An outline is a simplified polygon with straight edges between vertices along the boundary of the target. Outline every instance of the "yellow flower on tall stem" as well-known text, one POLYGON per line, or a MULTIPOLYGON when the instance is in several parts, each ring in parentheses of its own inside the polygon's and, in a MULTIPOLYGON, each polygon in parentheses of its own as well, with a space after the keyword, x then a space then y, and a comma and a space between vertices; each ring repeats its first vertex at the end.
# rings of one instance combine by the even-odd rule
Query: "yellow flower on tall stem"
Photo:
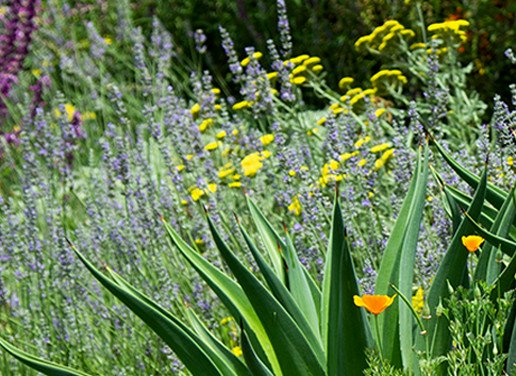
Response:
POLYGON ((392 304, 396 296, 396 293, 394 296, 390 297, 386 295, 368 295, 366 294, 361 297, 357 295, 353 297, 355 305, 359 307, 363 307, 372 314, 377 315, 381 313, 392 304))

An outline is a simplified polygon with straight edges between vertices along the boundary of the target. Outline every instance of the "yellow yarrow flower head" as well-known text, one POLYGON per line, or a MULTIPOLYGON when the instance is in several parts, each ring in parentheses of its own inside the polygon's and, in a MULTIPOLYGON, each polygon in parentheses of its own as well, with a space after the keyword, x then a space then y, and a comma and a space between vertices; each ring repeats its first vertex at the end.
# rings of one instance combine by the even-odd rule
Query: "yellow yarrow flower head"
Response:
POLYGON ((483 242, 486 240, 480 236, 474 235, 470 235, 468 236, 463 236, 462 238, 462 242, 464 246, 468 251, 472 253, 478 250, 483 242))
POLYGON ((263 161, 264 157, 259 152, 255 152, 250 154, 243 158, 241 162, 241 166, 243 170, 244 175, 250 177, 254 177, 259 170, 263 167, 262 159, 263 161))
POLYGON ((196 103, 191 107, 190 112, 194 118, 197 118, 201 110, 201 107, 199 103, 196 103))
POLYGON ((339 81, 338 85, 340 89, 345 89, 345 88, 350 86, 354 81, 355 80, 351 77, 344 77, 339 81))
POLYGON ((420 286, 417 290, 415 295, 412 298, 412 305, 415 311, 420 314, 422 313, 424 306, 424 291, 422 287, 420 286))
POLYGON ((197 187, 196 187, 192 189, 190 193, 191 196, 194 201, 197 201, 205 194, 203 190, 197 187))
POLYGON ((205 145, 204 149, 207 151, 212 151, 217 149, 221 144, 221 142, 219 141, 213 141, 215 142, 211 142, 206 145, 205 145))
POLYGON ((260 139, 261 143, 265 146, 266 146, 273 142, 275 137, 274 138, 274 134, 267 134, 260 137, 260 139))
POLYGON ((200 132, 204 132, 214 123, 213 119, 209 118, 202 121, 198 128, 200 132))
POLYGON ((294 196, 292 200, 290 205, 288 207, 289 212, 292 212, 294 215, 299 216, 301 213, 302 209, 301 204, 298 197, 296 196, 294 196))
POLYGON ((226 137, 227 133, 225 130, 223 130, 221 131, 216 134, 216 138, 218 139, 222 139, 226 137))
POLYGON ((233 110, 240 110, 248 108, 250 108, 252 104, 250 103, 252 102, 246 101, 245 100, 240 102, 235 103, 232 107, 233 110))

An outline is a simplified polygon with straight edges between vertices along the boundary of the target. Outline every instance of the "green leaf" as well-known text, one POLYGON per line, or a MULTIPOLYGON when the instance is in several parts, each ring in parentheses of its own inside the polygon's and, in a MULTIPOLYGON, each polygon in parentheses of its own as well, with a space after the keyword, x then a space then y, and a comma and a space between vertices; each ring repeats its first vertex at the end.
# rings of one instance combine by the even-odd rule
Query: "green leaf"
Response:
POLYGON ((319 329, 320 325, 319 320, 319 314, 311 292, 307 273, 305 273, 305 269, 299 260, 290 237, 288 233, 285 230, 286 246, 283 253, 286 262, 288 283, 289 289, 298 306, 303 313, 321 345, 321 339, 319 329))
MULTIPOLYGON (((412 202, 410 207, 409 218, 400 250, 398 289, 405 296, 411 296, 414 277, 414 270, 419 233, 425 204, 428 173, 428 146, 425 144, 424 157, 419 173, 416 173, 416 186, 412 202)), ((400 349, 402 357, 403 367, 408 372, 418 370, 418 363, 413 350, 413 330, 414 322, 411 309, 404 304, 402 300, 398 300, 400 349)))
POLYGON ((331 232, 326 261, 323 284, 323 294, 321 320, 323 339, 326 345, 327 361, 327 375, 333 376, 346 375, 362 375, 365 368, 367 368, 366 349, 372 346, 371 334, 368 321, 363 310, 353 304, 353 295, 360 295, 348 242, 337 194, 335 200, 331 232))
MULTIPOLYGON (((414 172, 409 188, 386 246, 377 278, 375 290, 375 294, 394 295, 391 284, 400 286, 400 290, 406 295, 411 296, 413 277, 414 261, 426 190, 428 171, 428 146, 425 145, 423 162, 420 149, 414 172)), ((412 329, 413 321, 409 311, 400 302, 391 307, 377 318, 382 336, 383 355, 392 364, 398 367, 402 366, 407 369, 416 369, 415 363, 412 352, 412 329), (405 333, 400 333, 400 326, 409 331, 405 333), (399 314, 401 309, 403 313, 403 323, 399 314), (404 347, 400 344, 403 339, 404 347)))
POLYGON ((250 197, 246 196, 247 203, 253 220, 256 226, 272 264, 276 274, 281 281, 285 284, 285 274, 283 266, 283 261, 279 249, 284 249, 285 245, 282 241, 269 222, 255 204, 250 197))
POLYGON ((278 375, 282 374, 280 366, 269 337, 248 298, 240 286, 225 274, 211 264, 189 246, 169 224, 163 221, 166 230, 172 242, 192 266, 200 275, 226 306, 237 320, 242 319, 249 327, 258 341, 272 367, 274 373, 278 375))
MULTIPOLYGON (((433 139, 433 142, 436 147, 438 151, 452 169, 469 185, 476 190, 481 180, 478 176, 474 174, 462 166, 443 148, 437 140, 433 139)), ((486 189, 485 198, 494 206, 499 209, 503 204, 507 197, 508 193, 488 182, 486 189)))
POLYGON ((211 352, 218 354, 212 359, 223 373, 223 375, 233 375, 252 376, 251 372, 242 361, 239 360, 237 356, 215 337, 205 326, 192 309, 186 310, 186 314, 192 326, 199 337, 202 341, 203 345, 210 348, 211 352))
MULTIPOLYGON (((468 219, 463 218, 460 225, 453 237, 434 278, 427 297, 427 303, 431 317, 426 325, 431 344, 431 348, 425 351, 430 351, 432 356, 437 357, 446 354, 451 345, 451 338, 448 327, 448 323, 444 315, 438 316, 436 311, 439 304, 450 295, 448 285, 455 288, 464 283, 464 277, 467 272, 467 261, 469 253, 462 243, 462 236, 470 235, 475 231, 468 219)), ((487 168, 483 174, 467 213, 473 218, 478 218, 481 212, 486 191, 487 179, 487 168)), ((423 338, 418 338, 417 342, 419 350, 424 350, 427 344, 423 338)), ((445 366, 441 366, 438 373, 442 375, 445 371, 445 366)))
MULTIPOLYGON (((164 312, 165 310, 157 307, 156 303, 149 304, 150 298, 141 298, 145 295, 133 288, 129 289, 124 284, 120 284, 104 275, 96 268, 73 246, 71 246, 81 261, 95 278, 109 291, 121 301, 148 325, 177 355, 193 375, 222 375, 213 362, 198 343, 198 339, 193 332, 170 314, 164 312)), ((112 270, 110 274, 115 275, 120 279, 112 270)))
POLYGON ((486 230, 481 226, 467 213, 464 214, 467 220, 471 225, 473 229, 479 233, 488 242, 493 246, 498 247, 505 253, 510 256, 514 254, 516 250, 516 243, 503 237, 486 230))
POLYGON ((274 376, 270 370, 266 367, 257 355, 252 346, 247 336, 246 330, 242 329, 241 334, 242 349, 245 361, 254 376, 274 376))
POLYGON ((312 346, 320 346, 321 344, 320 340, 317 335, 319 331, 317 327, 317 333, 313 333, 313 329, 309 324, 303 312, 297 304, 289 291, 266 262, 254 243, 243 227, 239 224, 241 232, 257 264, 274 296, 294 319, 310 342, 312 346))
POLYGON ((90 376, 83 372, 72 369, 72 368, 54 363, 35 356, 24 351, 12 345, 0 337, 0 347, 4 349, 8 353, 21 362, 31 368, 49 376, 90 376))
POLYGON ((222 239, 209 217, 208 222, 212 235, 222 257, 238 281, 262 323, 270 339, 282 371, 283 375, 323 375, 324 354, 321 346, 312 346, 297 324, 283 307, 249 270, 238 260, 222 239))

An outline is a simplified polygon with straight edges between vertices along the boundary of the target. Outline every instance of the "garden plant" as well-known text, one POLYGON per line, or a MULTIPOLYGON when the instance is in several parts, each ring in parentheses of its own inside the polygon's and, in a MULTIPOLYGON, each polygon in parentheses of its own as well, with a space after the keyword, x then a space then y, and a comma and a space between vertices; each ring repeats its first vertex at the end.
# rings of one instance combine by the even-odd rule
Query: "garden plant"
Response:
MULTIPOLYGON (((231 18, 221 16, 216 31, 190 27, 212 19, 212 15, 190 14, 202 0, 169 9, 194 19, 162 15, 166 2, 82 2, 17 0, 0 2, 0 375, 336 375, 516 375, 516 86, 507 74, 500 96, 476 92, 479 60, 469 49, 485 31, 473 29, 483 23, 467 19, 468 10, 436 19, 451 4, 406 1, 381 11, 374 2, 349 2, 369 18, 356 21, 362 36, 351 31, 336 42, 350 47, 342 58, 351 64, 345 72, 309 50, 326 51, 322 46, 295 44, 300 38, 288 19, 290 7, 300 10, 300 2, 258 2, 255 9, 245 1, 236 1, 240 26, 255 36, 256 47, 238 44, 248 39, 236 33, 231 18), (266 6, 273 28, 259 32, 266 6), (246 24, 248 10, 257 24, 246 24)), ((516 59, 509 45, 490 50, 503 51, 496 66, 514 70, 516 59)), ((234 9, 223 0, 209 5, 219 9, 234 9)), ((511 16, 510 4, 499 13, 511 16)), ((326 14, 315 5, 313 14, 326 14)), ((493 40, 506 40, 494 31, 493 40)))

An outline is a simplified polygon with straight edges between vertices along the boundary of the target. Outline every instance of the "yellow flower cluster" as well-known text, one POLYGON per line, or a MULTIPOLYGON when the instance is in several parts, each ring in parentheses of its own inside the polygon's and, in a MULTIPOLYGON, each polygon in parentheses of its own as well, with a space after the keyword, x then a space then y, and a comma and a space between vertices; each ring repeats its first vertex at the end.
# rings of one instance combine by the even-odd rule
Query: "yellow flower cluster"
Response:
POLYGON ((341 174, 336 173, 340 166, 338 161, 332 159, 328 163, 324 164, 323 168, 321 170, 321 177, 319 180, 320 186, 326 187, 329 183, 333 182, 337 182, 342 180, 344 176, 341 174))
POLYGON ((268 151, 263 151, 261 152, 255 152, 248 155, 243 158, 241 162, 241 165, 244 175, 250 177, 254 177, 259 170, 263 167, 262 161, 267 158, 272 154, 268 151))
POLYGON ((320 64, 321 60, 319 57, 311 57, 307 54, 303 54, 285 61, 284 60, 284 65, 289 66, 293 66, 295 67, 292 71, 289 77, 291 83, 295 85, 300 85, 304 84, 307 80, 310 72, 315 73, 319 73, 325 68, 320 64))
POLYGON ((422 287, 420 286, 417 290, 415 294, 412 298, 412 305, 415 311, 419 314, 421 314, 423 310, 424 306, 424 291, 422 287))
POLYGON ((258 60, 264 55, 260 52, 254 52, 253 54, 243 59, 240 63, 242 67, 246 67, 251 61, 256 60, 258 60))
POLYGON ((290 205, 288 207, 289 212, 291 212, 295 215, 298 216, 301 214, 302 210, 301 204, 299 200, 298 196, 294 196, 292 200, 290 205))
POLYGON ((214 193, 217 191, 217 184, 213 183, 209 184, 208 184, 206 189, 204 190, 196 186, 190 189, 190 195, 192 199, 196 202, 202 198, 205 194, 214 193))
POLYGON ((457 20, 450 20, 439 23, 435 23, 428 26, 428 31, 433 34, 431 39, 439 39, 447 41, 457 42, 461 42, 463 43, 467 41, 467 36, 465 31, 460 29, 463 27, 467 27, 471 24, 467 20, 459 19, 457 20))
POLYGON ((385 69, 378 72, 372 76, 370 80, 374 88, 380 91, 384 91, 389 87, 393 87, 395 88, 405 84, 408 82, 407 78, 403 75, 401 71, 397 69, 391 70, 385 69))
POLYGON ((392 148, 385 151, 380 158, 377 159, 374 164, 374 170, 378 170, 384 166, 387 162, 387 161, 393 157, 395 149, 393 148, 392 148))
POLYGON ((367 49, 379 52, 384 52, 389 49, 397 47, 400 41, 406 39, 413 38, 415 35, 414 31, 407 29, 396 20, 388 20, 382 25, 375 28, 371 34, 359 38, 355 43, 355 48, 359 50, 363 49, 367 49))

